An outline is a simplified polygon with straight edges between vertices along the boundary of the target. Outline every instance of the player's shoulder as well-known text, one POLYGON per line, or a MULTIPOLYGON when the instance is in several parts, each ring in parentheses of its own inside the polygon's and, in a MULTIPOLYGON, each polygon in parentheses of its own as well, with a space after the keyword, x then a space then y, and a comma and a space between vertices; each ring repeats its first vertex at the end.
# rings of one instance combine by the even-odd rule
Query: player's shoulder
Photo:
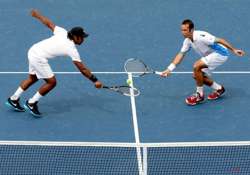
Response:
POLYGON ((68 33, 66 29, 62 27, 58 26, 55 26, 54 30, 53 34, 54 32, 54 35, 60 34, 64 35, 68 33))
POLYGON ((212 35, 210 33, 206 31, 196 30, 195 30, 193 34, 194 36, 194 38, 202 38, 212 35))
POLYGON ((191 43, 191 40, 189 38, 185 38, 183 42, 183 45, 187 45, 191 43))

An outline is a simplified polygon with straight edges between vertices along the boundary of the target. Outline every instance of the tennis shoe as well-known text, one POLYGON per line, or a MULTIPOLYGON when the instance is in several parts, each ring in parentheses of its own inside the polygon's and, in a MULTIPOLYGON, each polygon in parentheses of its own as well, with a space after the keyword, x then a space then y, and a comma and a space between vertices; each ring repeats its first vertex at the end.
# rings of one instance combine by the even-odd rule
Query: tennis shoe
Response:
POLYGON ((222 85, 222 88, 218 90, 213 91, 212 93, 208 95, 207 99, 209 100, 213 100, 217 99, 223 95, 225 91, 225 89, 222 85))
POLYGON ((188 105, 192 105, 193 106, 203 102, 204 100, 204 94, 203 96, 199 95, 201 94, 197 92, 192 95, 186 98, 185 100, 188 105))
POLYGON ((34 103, 30 103, 29 104, 28 99, 24 105, 25 108, 30 111, 31 114, 36 117, 41 117, 41 113, 39 112, 38 105, 37 106, 38 101, 34 103))
POLYGON ((24 112, 25 110, 23 107, 22 108, 19 102, 20 99, 15 100, 11 100, 11 98, 8 98, 8 99, 5 104, 10 107, 16 111, 20 112, 24 112))

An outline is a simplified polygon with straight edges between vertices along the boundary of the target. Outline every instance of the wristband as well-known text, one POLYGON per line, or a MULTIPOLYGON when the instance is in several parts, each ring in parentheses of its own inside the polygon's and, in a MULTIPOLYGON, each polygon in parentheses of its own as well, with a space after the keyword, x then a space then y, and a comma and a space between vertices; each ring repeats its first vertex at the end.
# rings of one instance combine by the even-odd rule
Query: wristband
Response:
POLYGON ((97 77, 96 76, 92 74, 90 78, 89 79, 94 83, 98 81, 97 77))
POLYGON ((176 67, 177 66, 173 63, 171 63, 168 67, 167 69, 171 71, 172 72, 176 67))

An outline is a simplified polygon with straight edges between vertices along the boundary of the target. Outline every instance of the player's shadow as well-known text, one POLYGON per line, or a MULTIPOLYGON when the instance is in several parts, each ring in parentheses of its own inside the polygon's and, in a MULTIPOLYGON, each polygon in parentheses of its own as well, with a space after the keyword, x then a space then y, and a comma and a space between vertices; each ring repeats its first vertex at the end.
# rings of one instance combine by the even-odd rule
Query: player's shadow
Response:
POLYGON ((221 100, 225 99, 227 100, 231 100, 241 102, 248 102, 249 97, 250 99, 250 94, 247 88, 241 87, 243 88, 230 87, 228 88, 227 88, 224 96, 222 96, 221 100))
MULTIPOLYGON (((226 90, 225 94, 224 94, 219 98, 215 100, 206 100, 206 102, 205 104, 209 105, 224 104, 231 105, 236 104, 238 104, 234 106, 241 105, 247 105, 249 97, 250 99, 250 94, 247 89, 232 87, 227 87, 226 90)), ((208 93, 210 92, 208 91, 207 91, 208 93)))
POLYGON ((112 103, 116 103, 114 100, 107 97, 103 97, 86 94, 75 97, 71 97, 69 96, 54 98, 46 101, 46 103, 41 103, 41 111, 45 111, 42 113, 51 114, 61 114, 69 112, 79 111, 80 108, 82 114, 83 113, 90 111, 98 111, 98 110, 109 113, 113 113, 115 109, 108 107, 107 108, 104 104, 112 103))

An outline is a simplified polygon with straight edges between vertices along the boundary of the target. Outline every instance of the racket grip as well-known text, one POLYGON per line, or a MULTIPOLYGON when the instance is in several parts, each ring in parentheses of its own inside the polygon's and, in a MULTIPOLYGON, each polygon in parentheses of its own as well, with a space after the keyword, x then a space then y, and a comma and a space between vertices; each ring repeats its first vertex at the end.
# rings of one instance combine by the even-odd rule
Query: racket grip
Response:
POLYGON ((163 73, 158 71, 157 71, 153 72, 158 75, 161 75, 163 73))

